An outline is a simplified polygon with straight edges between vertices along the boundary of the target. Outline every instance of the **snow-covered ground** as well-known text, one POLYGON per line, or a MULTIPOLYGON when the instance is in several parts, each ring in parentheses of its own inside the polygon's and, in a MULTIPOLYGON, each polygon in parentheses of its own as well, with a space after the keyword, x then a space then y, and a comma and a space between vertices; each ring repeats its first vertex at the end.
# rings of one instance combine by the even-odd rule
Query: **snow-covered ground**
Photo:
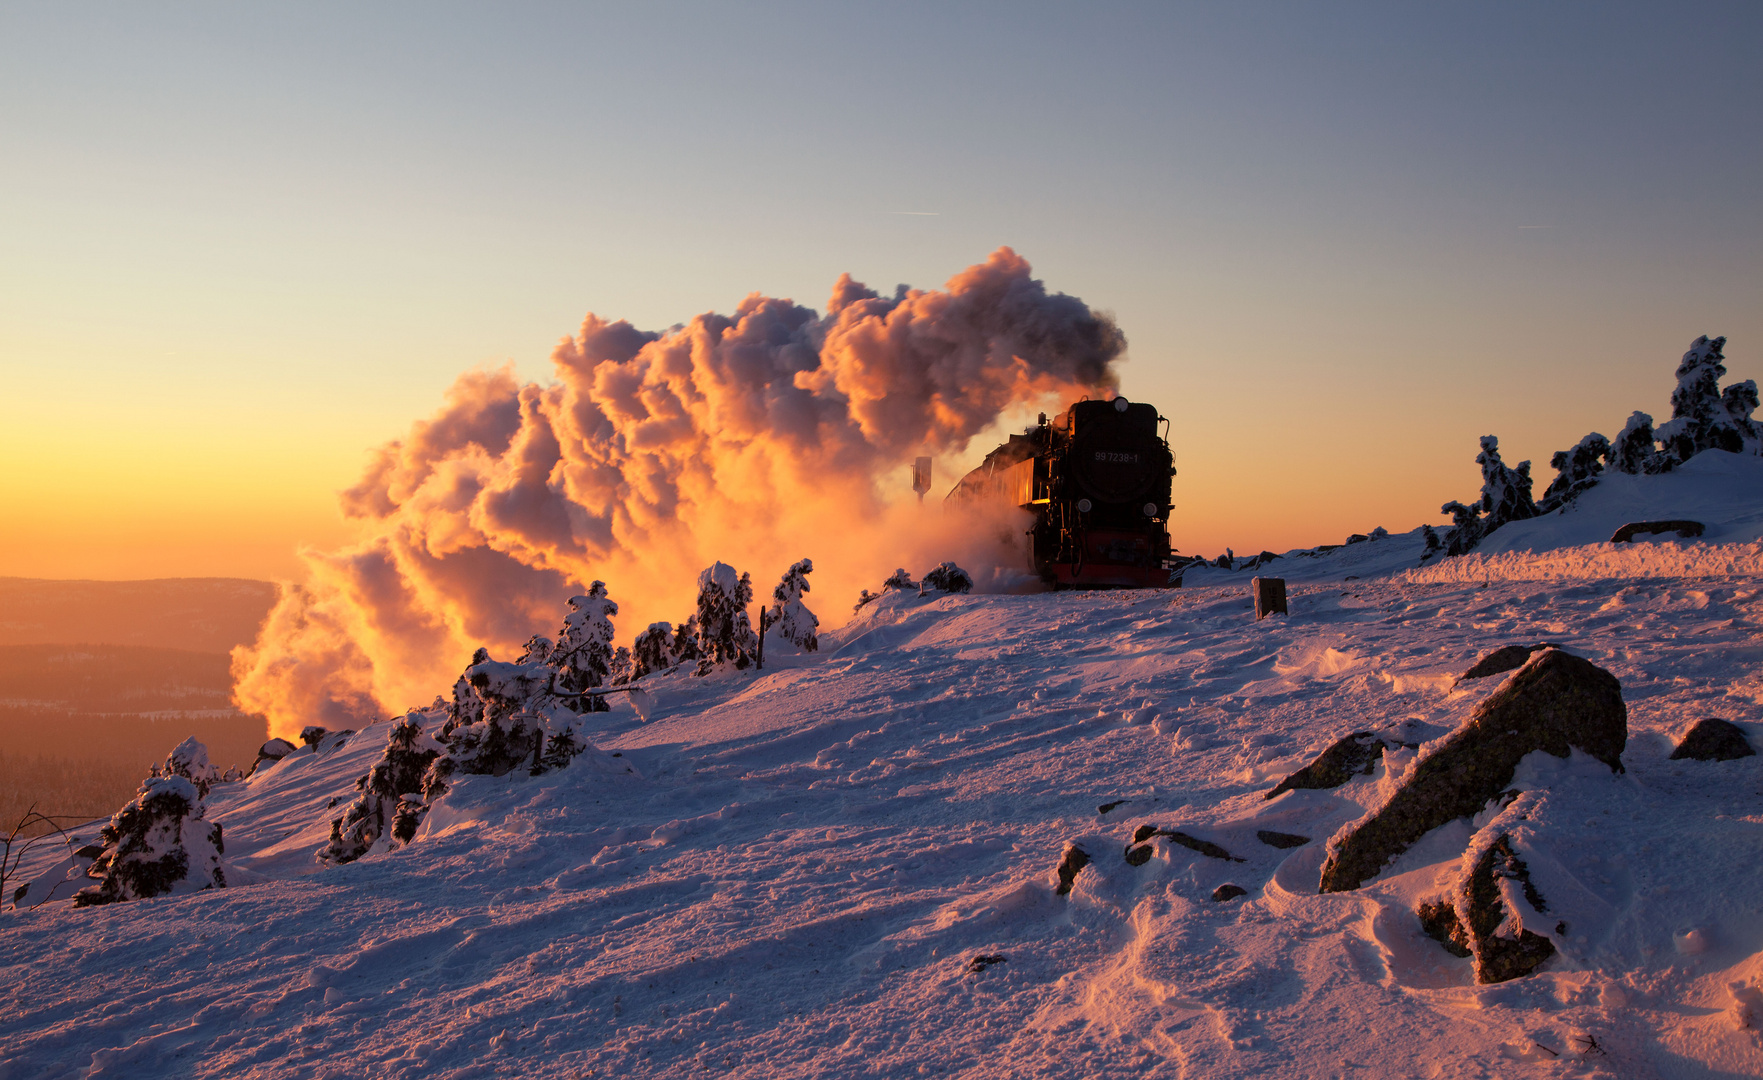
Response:
MULTIPOLYGON (((592 738, 635 772, 576 767, 538 778, 464 777, 430 815, 414 845, 325 869, 313 855, 385 744, 388 725, 368 727, 331 754, 301 753, 210 796, 210 814, 224 825, 229 889, 77 910, 61 902, 0 914, 0 961, 11 998, 0 1018, 0 1076, 880 1076, 1714 1077, 1763 1075, 1763 756, 1724 762, 1668 761, 1673 742, 1695 719, 1725 717, 1763 748, 1763 595, 1756 530, 1739 498, 1705 540, 1603 545, 1598 487, 1580 501, 1584 537, 1559 521, 1523 522, 1487 555, 1419 563, 1416 536, 1394 536, 1260 569, 1291 580, 1291 616, 1253 621, 1245 572, 1193 571, 1182 590, 1006 596, 888 596, 824 639, 819 654, 777 660, 764 671, 656 678, 646 721, 620 698, 592 738), (1526 758, 1516 786, 1547 792, 1532 869, 1560 920, 1556 955, 1535 975, 1487 987, 1422 931, 1413 912, 1460 864, 1473 824, 1442 827, 1359 891, 1317 894, 1324 841, 1370 806, 1413 756, 1393 751, 1375 773, 1335 790, 1263 794, 1346 732, 1393 727, 1418 741, 1448 732, 1504 680, 1455 677, 1496 646, 1555 642, 1616 674, 1628 708, 1627 772, 1618 775, 1585 756, 1526 758), (1122 858, 1133 832, 1147 823, 1219 844, 1238 862, 1161 841, 1143 866, 1122 858), (1054 869, 1072 840, 1096 855, 1062 897, 1054 869), (1265 829, 1312 838, 1288 850, 1261 841, 1265 829), (1550 535, 1522 555, 1524 530, 1550 535), (1215 903, 1224 883, 1247 895, 1215 903)), ((1712 517, 1708 497, 1669 516, 1712 517)))

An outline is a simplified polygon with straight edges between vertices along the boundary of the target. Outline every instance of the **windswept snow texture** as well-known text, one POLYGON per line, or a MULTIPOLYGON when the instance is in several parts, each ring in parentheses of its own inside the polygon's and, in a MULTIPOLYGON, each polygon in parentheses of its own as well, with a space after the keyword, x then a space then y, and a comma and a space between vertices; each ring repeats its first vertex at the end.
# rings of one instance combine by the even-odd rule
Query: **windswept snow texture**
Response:
POLYGON ((764 670, 653 676, 646 724, 623 701, 587 718, 591 740, 636 773, 570 767, 538 778, 462 776, 408 847, 323 869, 311 855, 386 743, 384 724, 213 788, 209 814, 225 825, 228 889, 77 911, 63 902, 0 915, 0 961, 13 998, 0 1017, 0 1077, 23 1077, 912 1076, 1132 1077, 1697 1076, 1763 1075, 1763 756, 1724 762, 1668 761, 1675 737, 1705 715, 1727 718, 1763 747, 1763 587, 1751 578, 1565 582, 1360 582, 1292 587, 1289 617, 1254 621, 1245 583, 1182 590, 1005 596, 887 594, 810 654, 764 670), (1460 872, 1471 824, 1437 829, 1362 890, 1316 894, 1326 839, 1373 805, 1414 754, 1399 748, 1342 789, 1263 793, 1347 731, 1393 729, 1412 742, 1444 734, 1504 678, 1454 679, 1492 647, 1544 639, 1591 659, 1621 679, 1631 729, 1623 775, 1581 755, 1525 759, 1517 784, 1551 793, 1525 854, 1561 950, 1534 975, 1489 987, 1422 931, 1414 911, 1460 872), (1092 855, 1067 897, 1055 895, 1055 868, 1069 841, 1092 855), (1123 856, 1141 826, 1161 827, 1137 866, 1123 856))

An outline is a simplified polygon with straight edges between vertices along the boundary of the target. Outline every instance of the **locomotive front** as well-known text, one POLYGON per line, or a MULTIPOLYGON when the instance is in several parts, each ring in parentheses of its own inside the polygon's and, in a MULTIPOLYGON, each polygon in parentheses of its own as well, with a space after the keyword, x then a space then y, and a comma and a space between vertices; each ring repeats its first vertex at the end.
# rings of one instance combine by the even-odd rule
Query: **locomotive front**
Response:
POLYGON ((1038 426, 997 448, 949 494, 950 499, 1007 502, 1035 515, 1027 534, 1029 564, 1049 585, 1082 588, 1167 586, 1171 545, 1167 531, 1174 457, 1158 426, 1168 424, 1152 405, 1117 399, 1078 402, 1049 424, 1044 414, 1038 426))

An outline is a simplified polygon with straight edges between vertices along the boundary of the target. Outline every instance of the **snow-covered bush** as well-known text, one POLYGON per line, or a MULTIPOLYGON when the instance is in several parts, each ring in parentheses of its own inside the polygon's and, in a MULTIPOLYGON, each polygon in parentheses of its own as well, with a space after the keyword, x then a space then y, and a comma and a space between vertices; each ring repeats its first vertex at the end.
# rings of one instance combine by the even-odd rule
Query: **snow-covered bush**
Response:
POLYGON ((788 641, 804 651, 816 651, 818 647, 817 627, 818 619, 803 603, 802 596, 811 590, 806 576, 813 571, 812 561, 805 558, 793 564, 775 589, 768 622, 788 641))
POLYGON ((860 611, 866 605, 880 599, 882 594, 870 592, 867 588, 862 588, 859 597, 853 608, 854 612, 860 611))
POLYGON ((1655 474, 1669 471, 1676 463, 1675 459, 1657 449, 1653 418, 1645 412, 1634 411, 1622 431, 1612 444, 1605 459, 1613 471, 1632 475, 1655 474))
POLYGON ((1697 338, 1683 357, 1676 371, 1677 384, 1671 396, 1673 418, 1658 428, 1655 435, 1679 463, 1706 449, 1719 449, 1735 453, 1757 450, 1760 432, 1749 417, 1756 406, 1757 394, 1754 382, 1737 383, 1722 394, 1718 381, 1726 372, 1723 353, 1725 337, 1709 338, 1705 335, 1697 338))
MULTIPOLYGON (((570 610, 548 662, 559 671, 558 687, 572 693, 606 685, 611 676, 614 630, 611 618, 618 613, 618 604, 609 600, 605 583, 596 580, 591 585, 588 594, 569 598, 570 610)), ((598 697, 587 698, 584 711, 607 711, 609 706, 598 697)))
POLYGON ((81 907, 226 886, 220 858, 224 851, 221 825, 204 820, 206 808, 195 784, 181 775, 150 778, 142 783, 135 798, 118 812, 101 830, 100 841, 104 849, 86 873, 99 882, 76 893, 73 904, 81 907))
POLYGON ((897 568, 883 583, 881 591, 884 594, 891 591, 917 590, 918 586, 904 568, 897 568))
POLYGON ((731 666, 743 670, 754 662, 758 644, 757 635, 753 632, 746 608, 753 598, 750 576, 744 573, 737 576, 733 568, 719 561, 700 573, 696 620, 698 625, 697 642, 699 655, 696 675, 704 676, 717 668, 731 666))
POLYGON ((934 588, 946 593, 957 593, 964 594, 970 592, 974 584, 972 577, 964 570, 952 562, 944 562, 924 575, 923 585, 934 588))
POLYGON ((1520 462, 1516 468, 1507 467, 1500 458, 1497 436, 1489 435, 1480 438, 1481 451, 1475 459, 1482 469, 1483 481, 1480 508, 1484 516, 1483 535, 1494 531, 1507 522, 1535 517, 1538 511, 1533 499, 1529 460, 1520 462))
MULTIPOLYGON (((360 794, 339 819, 332 820, 330 840, 318 853, 319 861, 337 864, 352 862, 368 852, 375 844, 393 833, 403 799, 414 796, 420 800, 425 772, 444 749, 429 731, 444 724, 446 712, 416 711, 398 719, 394 724, 383 756, 357 784, 360 794)), ((410 825, 410 836, 414 833, 415 820, 410 825)))
POLYGON ((1569 502, 1594 485, 1604 468, 1602 460, 1610 457, 1612 450, 1611 442, 1600 433, 1591 432, 1568 450, 1558 451, 1551 457, 1550 466, 1557 470, 1557 475, 1546 490, 1540 507, 1546 512, 1569 502))
POLYGON ((672 625, 663 621, 652 624, 635 638, 631 650, 631 680, 635 681, 655 672, 672 667, 676 663, 673 649, 674 631, 672 625))
MULTIPOLYGON (((1429 525, 1422 524, 1421 528, 1424 547, 1422 561, 1437 553, 1442 548, 1442 543, 1436 531, 1429 525)), ((1441 512, 1448 512, 1442 508, 1441 512)))
POLYGON ((624 646, 619 646, 615 649, 609 668, 609 680, 612 685, 620 685, 628 682, 632 679, 633 663, 633 657, 630 649, 624 646))
POLYGON ((521 664, 534 663, 549 663, 555 650, 555 643, 549 638, 543 635, 535 634, 526 643, 520 656, 516 662, 521 664))

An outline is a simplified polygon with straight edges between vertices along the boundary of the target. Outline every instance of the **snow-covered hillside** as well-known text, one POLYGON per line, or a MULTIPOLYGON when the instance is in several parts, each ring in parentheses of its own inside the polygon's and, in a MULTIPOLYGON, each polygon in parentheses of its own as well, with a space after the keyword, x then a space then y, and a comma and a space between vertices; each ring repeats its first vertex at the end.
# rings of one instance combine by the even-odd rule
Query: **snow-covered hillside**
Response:
MULTIPOLYGON (((0 954, 12 1006, 0 1018, 0 1076, 925 1076, 1681 1077, 1763 1075, 1763 756, 1713 762, 1669 760, 1675 739, 1701 717, 1730 719, 1763 747, 1763 586, 1753 574, 1706 575, 1696 567, 1756 565, 1756 543, 1654 541, 1648 574, 1612 577, 1588 548, 1559 551, 1545 581, 1495 571, 1545 557, 1491 554, 1472 578, 1427 580, 1415 538, 1396 536, 1262 569, 1333 564, 1334 582, 1292 580, 1290 617, 1253 621, 1245 573, 1197 572, 1181 590, 1016 596, 887 595, 807 655, 748 672, 654 677, 646 722, 624 701, 588 718, 594 743, 634 772, 573 766, 538 778, 464 776, 429 815, 415 844, 328 868, 314 856, 386 742, 389 724, 370 726, 329 752, 297 754, 209 795, 210 816, 225 826, 227 889, 78 910, 60 902, 0 915, 0 954), (1422 931, 1414 908, 1460 868, 1473 823, 1441 827, 1360 890, 1317 894, 1325 844, 1414 762, 1402 748, 1342 788, 1264 794, 1346 732, 1384 730, 1416 743, 1449 732, 1507 677, 1456 680, 1482 653, 1544 640, 1591 660, 1620 678, 1629 734, 1621 775, 1583 755, 1526 758, 1514 786, 1549 792, 1530 871, 1549 896, 1556 954, 1537 974, 1488 986, 1422 931), (1222 847, 1228 861, 1161 838, 1138 866, 1124 852, 1146 824, 1222 847), (1072 841, 1094 856, 1061 896, 1056 868, 1072 841), (1263 841, 1261 831, 1309 838, 1287 849, 1263 841)), ((1591 537, 1602 529, 1597 488, 1577 508, 1591 537)))

